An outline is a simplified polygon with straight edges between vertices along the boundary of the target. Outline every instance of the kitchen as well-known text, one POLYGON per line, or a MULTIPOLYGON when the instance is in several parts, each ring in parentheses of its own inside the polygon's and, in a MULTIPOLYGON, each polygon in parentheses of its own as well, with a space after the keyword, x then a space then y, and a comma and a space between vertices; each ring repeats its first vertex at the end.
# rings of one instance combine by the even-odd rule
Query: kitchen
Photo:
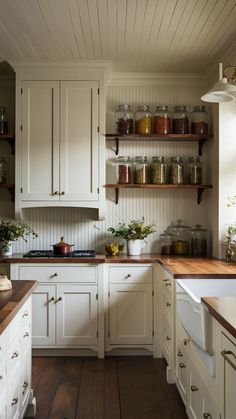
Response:
MULTIPOLYGON (((218 105, 201 102, 201 98, 218 79, 219 62, 234 64, 234 28, 235 4, 230 1, 217 2, 155 1, 115 1, 110 2, 80 1, 58 2, 33 2, 30 8, 26 2, 11 1, 2 5, 1 30, 2 48, 0 52, 3 63, 0 91, 8 115, 9 133, 15 133, 15 155, 7 141, 1 141, 1 153, 7 159, 7 187, 0 187, 0 218, 21 218, 39 235, 34 239, 29 235, 27 243, 20 239, 13 243, 13 257, 2 259, 1 267, 14 280, 32 280, 38 278, 41 300, 61 297, 60 292, 68 293, 68 288, 81 286, 97 302, 99 315, 99 337, 95 328, 85 344, 97 354, 114 353, 123 345, 123 353, 135 344, 127 340, 120 344, 118 334, 102 339, 107 333, 109 321, 116 325, 116 315, 107 318, 109 286, 116 293, 122 290, 121 284, 110 284, 107 278, 115 276, 115 270, 132 268, 137 276, 136 269, 140 268, 144 280, 137 284, 148 299, 154 290, 154 313, 148 313, 148 319, 156 319, 146 324, 148 332, 136 346, 140 353, 160 355, 159 319, 163 316, 159 312, 160 298, 165 295, 157 283, 160 250, 160 236, 167 227, 181 217, 187 226, 201 225, 208 230, 208 255, 221 259, 225 259, 225 227, 234 222, 235 205, 227 206, 229 198, 235 195, 233 187, 235 177, 234 162, 235 100, 218 105), (198 191, 198 187, 188 188, 135 188, 115 187, 115 162, 117 156, 147 156, 149 162, 155 156, 165 156, 166 160, 174 156, 182 156, 185 161, 199 152, 199 141, 155 141, 147 138, 123 140, 108 136, 115 133, 114 114, 119 104, 130 104, 135 111, 139 105, 148 104, 154 113, 156 106, 166 104, 173 113, 175 105, 185 105, 191 113, 194 106, 205 104, 209 117, 210 136, 201 147, 202 183, 214 187, 198 191), (143 217, 148 224, 155 220, 157 230, 149 236, 139 264, 136 258, 126 259, 126 248, 117 259, 105 255, 105 245, 114 239, 107 229, 122 221, 139 220, 143 217), (58 243, 62 234, 68 244, 74 244, 74 249, 96 249, 96 263, 82 259, 75 259, 65 266, 72 273, 64 272, 63 259, 57 259, 56 265, 36 259, 24 260, 21 255, 35 249, 49 250, 53 244, 58 243), (76 123, 77 118, 88 140, 81 150, 81 140, 76 123), (81 276, 85 279, 83 284, 77 284, 77 269, 88 268, 81 276), (92 117, 93 131, 88 130, 88 119, 92 117), (15 203, 11 192, 15 183, 15 203), (46 279, 58 273, 54 281, 46 279), (74 136, 78 139, 72 149, 74 136), (98 293, 106 297, 96 299, 98 293), (60 274, 64 281, 60 285, 60 274)), ((49 351, 65 346, 66 337, 60 334, 60 302, 47 305, 55 322, 50 322, 50 332, 41 329, 47 322, 39 322, 41 343, 33 344, 39 352, 40 345, 49 351)), ((213 268, 213 275, 230 275, 228 265, 224 264, 213 268)), ((195 274, 187 264, 187 258, 181 263, 185 273, 195 274)), ((176 381, 171 366, 167 373, 169 382, 176 381)), ((166 315, 168 325, 174 322, 174 313, 166 315)), ((39 310, 40 296, 32 309, 39 310)), ((214 398, 218 394, 214 384, 211 388, 214 398)), ((209 273, 209 264, 206 272, 197 272, 202 275, 209 273)), ((138 300, 144 306, 148 300, 138 300)), ((195 417, 188 409, 188 417, 195 417)))

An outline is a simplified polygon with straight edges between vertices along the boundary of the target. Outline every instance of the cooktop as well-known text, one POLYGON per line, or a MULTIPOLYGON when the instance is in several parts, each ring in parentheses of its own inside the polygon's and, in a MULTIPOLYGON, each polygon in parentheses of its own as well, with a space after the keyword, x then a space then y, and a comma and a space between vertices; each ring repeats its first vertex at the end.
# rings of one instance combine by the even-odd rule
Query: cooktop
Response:
POLYGON ((35 258, 46 257, 50 258, 51 257, 69 258, 86 257, 94 257, 96 256, 96 252, 93 250, 75 250, 69 253, 62 255, 54 254, 52 250, 32 250, 22 256, 24 257, 35 258))

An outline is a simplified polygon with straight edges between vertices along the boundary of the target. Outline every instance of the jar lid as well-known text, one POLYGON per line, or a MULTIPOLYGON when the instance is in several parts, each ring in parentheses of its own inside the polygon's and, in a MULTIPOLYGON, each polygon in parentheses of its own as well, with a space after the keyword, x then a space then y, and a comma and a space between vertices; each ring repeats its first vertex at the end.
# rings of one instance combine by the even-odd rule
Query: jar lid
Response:
POLYGON ((166 105, 159 105, 156 107, 156 111, 168 111, 168 106, 166 105))
POLYGON ((175 109, 174 107, 175 111, 179 112, 177 111, 186 111, 186 106, 184 105, 177 105, 176 107, 175 105, 175 109))
POLYGON ((175 157, 171 157, 170 161, 171 159, 171 163, 172 162, 182 163, 183 159, 181 156, 173 156, 175 157))
POLYGON ((153 156, 152 159, 153 162, 157 161, 158 162, 164 162, 165 161, 165 157, 163 156, 153 156))
POLYGON ((122 111, 131 110, 131 105, 127 104, 120 104, 121 105, 118 105, 117 109, 119 110, 117 111, 122 111))
POLYGON ((144 105, 146 104, 138 106, 137 110, 140 111, 150 111, 149 105, 144 105))
POLYGON ((196 105, 198 106, 194 106, 193 111, 194 112, 206 112, 206 107, 203 105, 196 105))
POLYGON ((190 230, 193 232, 206 232, 207 230, 201 227, 203 226, 198 224, 196 225, 195 226, 195 227, 190 230))
POLYGON ((166 229, 165 231, 164 229, 164 232, 160 234, 160 237, 163 238, 169 238, 167 237, 173 238, 174 236, 174 235, 170 230, 166 229))
POLYGON ((188 158, 188 162, 197 163, 201 163, 200 158, 199 156, 193 156, 188 158))
POLYGON ((142 162, 147 162, 147 156, 137 156, 136 155, 135 160, 142 162))
POLYGON ((192 227, 183 225, 183 221, 182 219, 178 219, 176 222, 176 224, 171 225, 166 228, 169 230, 178 230, 189 229, 192 227))
POLYGON ((118 156, 117 159, 119 161, 128 162, 130 159, 130 157, 128 156, 118 156))

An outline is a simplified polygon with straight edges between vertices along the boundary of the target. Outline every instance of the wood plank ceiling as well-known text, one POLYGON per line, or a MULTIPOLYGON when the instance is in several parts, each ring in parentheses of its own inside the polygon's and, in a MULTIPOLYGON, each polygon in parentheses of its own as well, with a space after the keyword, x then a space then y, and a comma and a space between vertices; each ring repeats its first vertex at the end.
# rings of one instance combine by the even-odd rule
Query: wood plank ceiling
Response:
POLYGON ((189 73, 205 72, 222 61, 226 64, 230 63, 236 54, 236 2, 232 0, 1 0, 0 27, 0 58, 9 62, 47 62, 93 60, 110 60, 114 71, 176 73, 180 72, 189 73))

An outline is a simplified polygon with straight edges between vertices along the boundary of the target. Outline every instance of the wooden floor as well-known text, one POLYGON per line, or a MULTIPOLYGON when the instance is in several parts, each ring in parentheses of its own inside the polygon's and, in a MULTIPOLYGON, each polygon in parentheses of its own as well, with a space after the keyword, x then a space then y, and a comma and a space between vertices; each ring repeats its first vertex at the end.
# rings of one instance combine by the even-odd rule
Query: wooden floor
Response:
POLYGON ((37 401, 37 410, 36 419, 45 419, 49 418, 62 419, 187 419, 185 408, 174 384, 167 384, 165 377, 165 363, 163 359, 154 359, 150 357, 108 357, 104 359, 76 357, 33 357, 33 372, 32 385, 37 401))

